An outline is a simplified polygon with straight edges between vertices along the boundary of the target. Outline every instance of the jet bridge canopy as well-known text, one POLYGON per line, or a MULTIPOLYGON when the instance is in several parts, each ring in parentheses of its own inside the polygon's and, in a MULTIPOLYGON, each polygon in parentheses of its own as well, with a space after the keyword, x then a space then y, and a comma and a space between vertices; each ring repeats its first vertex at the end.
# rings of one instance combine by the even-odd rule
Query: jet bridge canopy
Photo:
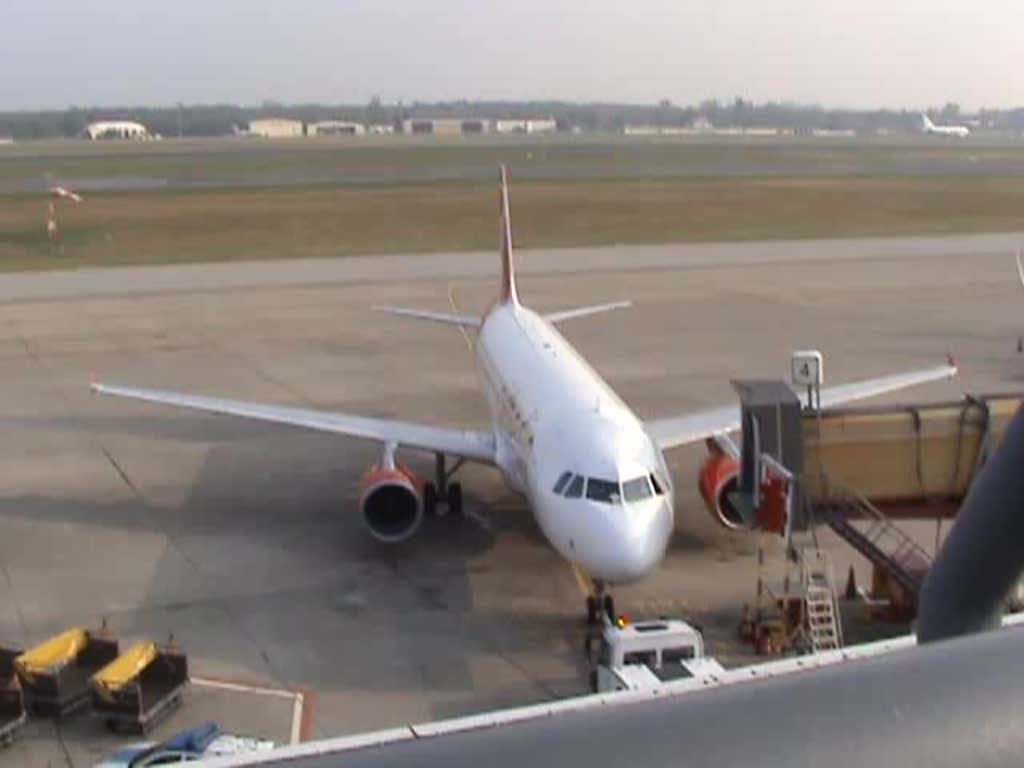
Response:
POLYGON ((761 493, 767 457, 788 470, 788 519, 785 524, 792 530, 804 530, 807 526, 807 515, 803 512, 799 483, 799 478, 803 470, 804 443, 801 423, 802 409, 800 399, 783 380, 752 380, 734 380, 732 384, 740 399, 741 413, 741 455, 737 490, 732 493, 730 500, 743 517, 752 525, 762 501, 761 493))
POLYGON ((752 528, 760 525, 766 472, 775 460, 789 473, 789 530, 800 531, 810 526, 814 508, 827 506, 854 493, 892 517, 952 517, 981 466, 1000 440, 1023 398, 1020 393, 965 397, 955 402, 846 407, 806 411, 789 385, 780 380, 743 380, 732 382, 740 399, 742 444, 736 488, 728 498, 752 528))
POLYGON ((932 555, 894 521, 904 517, 927 517, 934 519, 953 516, 988 456, 1000 442, 1011 417, 1018 411, 1023 397, 1019 394, 968 396, 956 402, 806 409, 788 385, 778 380, 734 381, 741 405, 741 450, 733 489, 725 491, 728 502, 746 526, 786 536, 807 531, 814 523, 826 524, 873 565, 877 592, 887 595, 892 615, 912 615, 932 555))

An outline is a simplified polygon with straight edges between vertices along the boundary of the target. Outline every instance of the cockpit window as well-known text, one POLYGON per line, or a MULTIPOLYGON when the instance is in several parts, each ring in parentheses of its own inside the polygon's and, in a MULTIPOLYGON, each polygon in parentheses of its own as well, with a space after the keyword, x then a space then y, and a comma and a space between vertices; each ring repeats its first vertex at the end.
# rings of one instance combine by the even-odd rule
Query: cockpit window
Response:
POLYGON ((568 498, 579 498, 582 496, 584 487, 584 480, 583 476, 577 475, 573 477, 566 491, 565 496, 568 498))
POLYGON ((626 502, 637 502, 651 497, 653 493, 651 485, 647 476, 640 477, 623 483, 623 496, 626 502))
POLYGON ((592 478, 588 478, 587 485, 587 498, 593 500, 606 503, 617 504, 621 502, 619 482, 592 478))
POLYGON ((664 495, 665 491, 666 485, 662 483, 656 472, 650 475, 650 481, 654 491, 654 494, 659 496, 664 495))
POLYGON ((572 476, 572 473, 567 471, 562 474, 558 479, 553 489, 553 492, 560 495, 572 476))

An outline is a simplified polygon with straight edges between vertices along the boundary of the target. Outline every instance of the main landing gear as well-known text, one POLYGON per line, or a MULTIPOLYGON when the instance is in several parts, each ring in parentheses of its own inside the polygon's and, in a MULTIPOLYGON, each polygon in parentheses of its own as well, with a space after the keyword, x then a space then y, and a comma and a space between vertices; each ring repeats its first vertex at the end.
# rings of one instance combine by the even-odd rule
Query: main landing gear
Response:
POLYGON ((465 461, 461 458, 457 460, 450 470, 446 468, 446 456, 439 452, 435 456, 435 477, 434 482, 425 483, 423 503, 425 516, 437 516, 438 504, 446 505, 448 515, 459 520, 463 515, 463 499, 461 483, 455 482, 449 482, 465 461))
POLYGON ((602 582, 593 581, 594 593, 586 598, 587 626, 600 626, 603 622, 602 611, 613 624, 616 620, 615 605, 613 597, 605 592, 605 586, 602 582))

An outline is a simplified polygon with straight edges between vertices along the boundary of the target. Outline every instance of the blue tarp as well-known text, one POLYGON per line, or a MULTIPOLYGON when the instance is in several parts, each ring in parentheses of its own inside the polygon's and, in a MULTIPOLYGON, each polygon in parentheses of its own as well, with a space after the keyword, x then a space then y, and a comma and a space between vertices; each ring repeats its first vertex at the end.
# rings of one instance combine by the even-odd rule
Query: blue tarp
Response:
POLYGON ((202 755, 213 740, 221 734, 219 727, 213 722, 209 722, 169 738, 160 745, 163 749, 184 751, 202 755))

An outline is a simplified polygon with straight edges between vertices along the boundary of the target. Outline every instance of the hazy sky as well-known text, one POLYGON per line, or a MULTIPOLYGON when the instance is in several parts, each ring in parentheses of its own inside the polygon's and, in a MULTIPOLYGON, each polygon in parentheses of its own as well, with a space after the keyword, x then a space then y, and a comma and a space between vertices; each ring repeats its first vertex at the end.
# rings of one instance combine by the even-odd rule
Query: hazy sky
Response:
POLYGON ((817 102, 832 106, 931 106, 954 100, 967 107, 1024 105, 1024 0, 563 0, 31 0, 1 0, 0 5, 0 109, 225 101, 255 104, 263 100, 363 103, 377 93, 387 102, 463 98, 654 101, 665 97, 684 104, 710 97, 817 102))

